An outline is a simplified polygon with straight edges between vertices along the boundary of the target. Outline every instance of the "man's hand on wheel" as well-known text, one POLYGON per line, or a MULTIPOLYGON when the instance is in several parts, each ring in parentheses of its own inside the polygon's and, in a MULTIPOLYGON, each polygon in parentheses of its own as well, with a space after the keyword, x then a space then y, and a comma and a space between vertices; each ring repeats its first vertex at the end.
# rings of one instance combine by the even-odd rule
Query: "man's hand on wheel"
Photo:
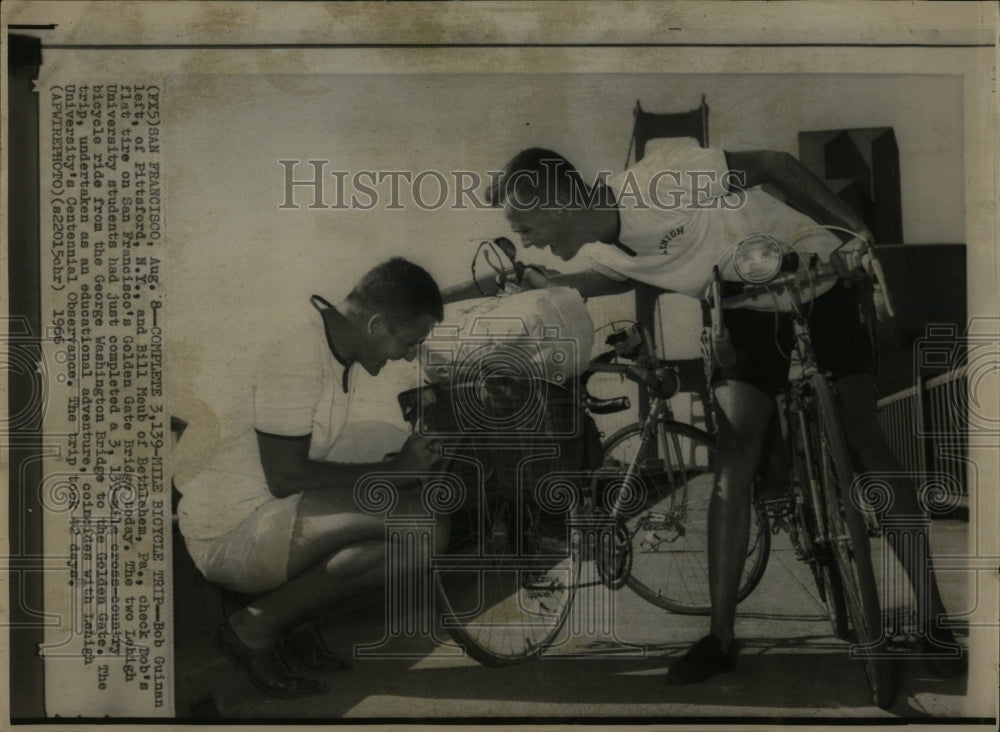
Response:
POLYGON ((437 439, 424 437, 419 435, 411 435, 406 441, 400 451, 391 461, 392 470, 400 472, 427 472, 441 459, 441 445, 437 439))

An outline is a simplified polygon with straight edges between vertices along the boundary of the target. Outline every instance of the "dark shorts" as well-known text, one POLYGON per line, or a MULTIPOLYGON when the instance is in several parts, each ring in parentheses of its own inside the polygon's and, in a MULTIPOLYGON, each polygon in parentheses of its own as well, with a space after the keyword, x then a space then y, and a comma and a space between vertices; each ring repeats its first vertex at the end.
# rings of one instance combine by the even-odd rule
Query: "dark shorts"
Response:
MULTIPOLYGON (((735 309, 723 311, 723 318, 737 357, 735 364, 730 368, 715 367, 712 381, 733 380, 754 385, 772 397, 787 383, 793 341, 793 326, 790 314, 735 309)), ((834 379, 861 373, 874 373, 874 357, 870 335, 860 316, 857 287, 848 288, 840 283, 812 303, 810 325, 813 347, 820 370, 831 373, 834 379)))

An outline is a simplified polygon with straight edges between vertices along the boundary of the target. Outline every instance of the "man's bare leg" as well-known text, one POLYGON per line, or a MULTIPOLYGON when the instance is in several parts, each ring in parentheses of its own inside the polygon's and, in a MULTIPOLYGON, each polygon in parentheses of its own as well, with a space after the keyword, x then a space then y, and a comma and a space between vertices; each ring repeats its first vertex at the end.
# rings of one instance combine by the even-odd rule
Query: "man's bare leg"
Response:
POLYGON ((354 598, 359 594, 378 593, 384 583, 386 547, 384 538, 358 541, 340 548, 291 578, 283 585, 254 599, 244 608, 231 615, 229 619, 234 631, 248 648, 264 648, 282 639, 289 628, 315 613, 340 601, 354 598))
POLYGON ((718 427, 715 482, 709 510, 708 545, 709 579, 711 603, 711 632, 668 669, 667 681, 682 684, 699 682, 717 673, 733 670, 735 662, 733 643, 738 590, 749 543, 750 505, 753 479, 757 472, 773 401, 755 386, 730 380, 714 385, 718 427))
POLYGON ((738 591, 749 543, 750 508, 753 479, 757 472, 773 401, 757 388, 740 382, 727 381, 715 386, 715 396, 719 414, 716 459, 716 477, 709 513, 709 580, 712 609, 711 632, 719 638, 724 652, 728 652, 733 640, 738 591))
MULTIPOLYGON (((897 473, 899 477, 888 479, 892 490, 892 499, 886 513, 888 517, 917 519, 908 531, 926 534, 921 521, 924 517, 924 510, 918 499, 913 481, 903 474, 904 470, 885 440, 878 417, 874 388, 870 374, 858 374, 838 379, 836 386, 847 438, 859 472, 897 473)), ((915 556, 913 550, 915 546, 927 547, 929 537, 910 535, 911 541, 900 542, 898 532, 888 532, 886 537, 915 590, 926 594, 917 598, 918 613, 928 612, 930 617, 917 617, 918 628, 927 629, 938 644, 954 645, 954 635, 950 628, 935 625, 946 613, 930 556, 915 556)))
MULTIPOLYGON (((250 604, 230 617, 230 623, 242 642, 251 648, 263 648, 279 640, 289 628, 322 610, 333 607, 342 602, 346 606, 352 605, 359 595, 377 596, 384 587, 387 567, 386 531, 384 518, 358 511, 352 496, 329 491, 307 491, 300 500, 288 566, 289 580, 283 585, 254 599, 250 604)), ((395 510, 398 514, 406 514, 423 511, 416 491, 402 494, 395 510)), ((435 535, 439 550, 447 540, 446 524, 440 520, 435 535)), ((408 571, 422 571, 422 567, 410 566, 408 571)))

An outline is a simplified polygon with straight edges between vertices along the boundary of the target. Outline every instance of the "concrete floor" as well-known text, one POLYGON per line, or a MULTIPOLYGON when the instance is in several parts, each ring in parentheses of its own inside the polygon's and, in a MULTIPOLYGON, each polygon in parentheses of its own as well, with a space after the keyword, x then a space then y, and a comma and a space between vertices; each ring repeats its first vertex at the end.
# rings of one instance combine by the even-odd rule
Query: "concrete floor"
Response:
MULTIPOLYGON (((325 677, 333 689, 326 695, 281 701, 261 694, 236 669, 204 642, 177 649, 177 714, 228 719, 276 719, 404 722, 439 720, 549 722, 590 721, 602 723, 781 721, 810 723, 861 722, 976 722, 995 715, 996 700, 971 692, 967 677, 935 679, 919 661, 898 662, 896 668, 900 687, 895 705, 887 711, 875 707, 859 661, 849 659, 848 644, 835 638, 807 566, 797 561, 784 534, 775 537, 768 568, 759 587, 740 605, 737 631, 742 643, 737 672, 718 676, 702 684, 677 688, 664 682, 668 666, 707 631, 707 618, 672 614, 651 605, 626 588, 614 594, 602 587, 581 590, 575 602, 607 603, 607 627, 575 635, 539 660, 506 668, 485 668, 463 655, 453 643, 429 637, 394 638, 381 650, 390 657, 356 659, 354 669, 325 677)), ((373 644, 384 638, 384 624, 378 608, 350 616, 324 629, 330 643, 349 653, 355 644, 373 644)), ((969 524, 958 520, 937 520, 931 529, 934 556, 964 554, 969 524)), ((950 613, 961 613, 971 608, 969 572, 940 572, 939 579, 950 613)), ((958 640, 968 644, 967 628, 957 627, 958 640)), ((980 665, 973 654, 973 675, 980 665)))

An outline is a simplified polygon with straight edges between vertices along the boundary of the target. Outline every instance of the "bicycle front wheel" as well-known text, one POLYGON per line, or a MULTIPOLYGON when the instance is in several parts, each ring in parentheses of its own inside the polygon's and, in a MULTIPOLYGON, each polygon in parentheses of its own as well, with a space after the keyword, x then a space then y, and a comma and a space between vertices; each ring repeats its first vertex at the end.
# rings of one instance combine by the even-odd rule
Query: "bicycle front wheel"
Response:
POLYGON ((814 563, 813 570, 816 575, 822 598, 826 607, 833 635, 840 640, 848 640, 849 632, 846 602, 839 571, 831 562, 824 561, 814 563))
POLYGON ((817 423, 822 425, 820 452, 822 480, 826 490, 828 527, 836 566, 839 572, 844 595, 858 645, 851 652, 863 660, 867 679, 877 706, 884 709, 891 707, 895 698, 895 685, 889 660, 884 657, 884 637, 878 589, 871 558, 871 548, 865 519, 850 495, 854 476, 852 464, 831 388, 823 377, 816 375, 813 382, 816 399, 817 423))
MULTIPOLYGON (((549 536, 547 541, 517 541, 516 536, 527 532, 525 523, 537 517, 537 509, 525 509, 519 519, 515 502, 500 498, 483 504, 474 512, 467 512, 447 556, 435 560, 434 576, 441 622, 448 634, 473 658, 484 665, 494 667, 510 665, 538 658, 556 639, 568 615, 576 590, 580 569, 580 552, 565 536, 549 536)), ((532 539, 538 539, 540 528, 533 527, 532 539)))
MULTIPOLYGON (((623 512, 631 543, 633 561, 627 585, 648 602, 677 613, 705 615, 711 612, 708 571, 708 511, 714 483, 715 451, 713 437, 696 428, 676 421, 663 421, 658 427, 658 438, 645 446, 641 445, 642 425, 638 423, 626 427, 612 435, 604 445, 604 469, 621 470, 623 477, 630 465, 634 465, 638 491, 632 492, 633 501, 623 512)), ((770 548, 770 537, 765 516, 755 501, 751 507, 750 541, 738 592, 740 602, 749 595, 763 576, 770 548)), ((609 480, 611 491, 621 481, 609 480)), ((615 498, 605 497, 609 505, 615 498)))
POLYGON ((814 460, 806 457, 822 454, 818 427, 812 422, 811 407, 795 399, 785 416, 791 435, 790 443, 798 478, 793 523, 790 528, 796 545, 804 555, 813 575, 821 601, 824 605, 834 636, 841 640, 849 639, 849 622, 842 583, 829 543, 820 534, 819 528, 824 522, 827 511, 826 501, 817 487, 821 485, 821 476, 817 474, 814 460))

